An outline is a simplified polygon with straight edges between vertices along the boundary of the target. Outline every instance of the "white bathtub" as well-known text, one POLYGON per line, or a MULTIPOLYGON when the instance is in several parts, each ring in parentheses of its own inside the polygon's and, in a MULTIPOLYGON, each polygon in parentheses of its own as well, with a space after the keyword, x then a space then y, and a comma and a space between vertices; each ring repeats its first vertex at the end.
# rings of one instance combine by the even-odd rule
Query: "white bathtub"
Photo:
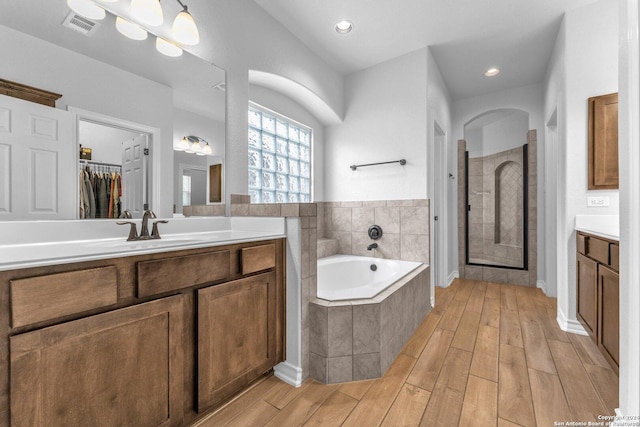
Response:
POLYGON ((318 259, 317 278, 317 296, 322 299, 332 301, 372 298, 422 264, 418 262, 405 261, 346 255, 335 255, 318 259), (377 266, 376 271, 372 271, 371 265, 377 266))

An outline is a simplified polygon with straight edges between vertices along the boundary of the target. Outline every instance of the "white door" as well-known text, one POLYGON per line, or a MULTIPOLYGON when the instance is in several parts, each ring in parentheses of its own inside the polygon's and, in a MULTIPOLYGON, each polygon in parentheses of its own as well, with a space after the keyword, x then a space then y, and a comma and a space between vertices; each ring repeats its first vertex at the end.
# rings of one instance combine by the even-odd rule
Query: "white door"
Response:
POLYGON ((76 193, 78 188, 77 148, 73 134, 73 116, 70 112, 3 95, 0 95, 0 220, 32 220, 77 219, 79 210, 76 193))
POLYGON ((145 151, 148 147, 146 134, 122 142, 122 178, 123 200, 122 210, 129 210, 134 218, 141 218, 145 209, 145 205, 147 202, 147 196, 144 189, 147 189, 146 176, 146 172, 145 151))

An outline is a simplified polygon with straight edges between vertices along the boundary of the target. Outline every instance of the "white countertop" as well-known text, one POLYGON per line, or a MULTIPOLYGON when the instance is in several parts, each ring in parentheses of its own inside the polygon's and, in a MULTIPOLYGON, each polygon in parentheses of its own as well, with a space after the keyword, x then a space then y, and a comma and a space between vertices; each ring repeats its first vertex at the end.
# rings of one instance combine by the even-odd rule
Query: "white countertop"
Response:
MULTIPOLYGON (((126 241, 130 226, 119 226, 110 220, 75 221, 0 222, 0 271, 95 260, 207 247, 285 237, 285 223, 283 218, 246 217, 169 219, 169 224, 159 224, 162 239, 130 241, 126 241)), ((140 220, 134 220, 138 225, 140 231, 140 220)))
POLYGON ((619 240, 619 215, 576 215, 575 222, 575 230, 588 233, 612 240, 619 240))

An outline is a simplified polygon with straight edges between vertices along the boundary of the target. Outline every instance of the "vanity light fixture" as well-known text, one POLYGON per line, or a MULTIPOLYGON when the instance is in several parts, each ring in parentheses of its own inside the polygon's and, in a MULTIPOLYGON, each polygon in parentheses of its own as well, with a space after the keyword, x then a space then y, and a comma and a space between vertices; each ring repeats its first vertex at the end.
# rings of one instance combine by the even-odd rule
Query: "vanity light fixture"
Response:
POLYGON ((346 34, 352 31, 353 27, 353 25, 351 21, 347 20, 340 20, 335 26, 335 31, 341 34, 346 34))
POLYGON ((67 5, 77 14, 86 18, 97 20, 101 20, 105 18, 106 14, 105 10, 103 8, 89 0, 67 0, 67 5))
POLYGON ((120 33, 129 38, 135 40, 145 40, 148 36, 148 32, 138 25, 118 16, 115 24, 116 28, 120 33))
POLYGON ((179 151, 184 151, 188 153, 204 156, 205 155, 213 155, 213 151, 211 147, 207 141, 197 136, 190 135, 184 137, 174 145, 174 150, 179 151))
POLYGON ((496 67, 492 67, 485 71, 484 75, 487 77, 492 77, 497 75, 500 73, 500 69, 496 67))
POLYGON ((143 24, 151 26, 159 26, 163 23, 164 19, 162 8, 159 0, 131 0, 130 9, 133 16, 143 24))
POLYGON ((198 29, 192 16, 188 11, 188 7, 179 0, 176 1, 182 6, 183 10, 176 15, 172 27, 172 35, 177 42, 186 45, 196 45, 200 42, 198 29))
MULTIPOLYGON (((109 10, 116 16, 116 28, 120 33, 133 40, 146 40, 149 32, 156 33, 147 29, 151 27, 156 27, 162 25, 164 21, 163 11, 159 0, 131 0, 130 7, 131 18, 126 19, 109 10)), ((199 31, 193 17, 188 10, 187 6, 180 0, 176 0, 182 9, 176 16, 172 26, 170 39, 157 36, 155 45, 157 50, 164 55, 172 57, 180 57, 183 52, 182 46, 190 46, 197 45, 200 41, 199 31)), ((93 0, 67 0, 67 4, 76 14, 92 20, 100 20, 105 18, 106 14, 105 9, 93 0)), ((99 0, 104 3, 112 3, 119 0, 99 0)))
POLYGON ((180 47, 175 44, 168 41, 160 37, 157 37, 155 45, 157 50, 161 53, 167 56, 174 57, 178 57, 182 55, 183 51, 180 47))

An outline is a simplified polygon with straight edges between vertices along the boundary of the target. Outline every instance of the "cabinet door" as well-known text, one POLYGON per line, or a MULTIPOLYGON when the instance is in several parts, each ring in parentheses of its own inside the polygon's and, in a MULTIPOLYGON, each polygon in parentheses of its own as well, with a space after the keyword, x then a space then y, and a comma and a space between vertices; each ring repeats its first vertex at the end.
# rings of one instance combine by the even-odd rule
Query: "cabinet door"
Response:
POLYGON ((183 365, 182 356, 183 306, 182 297, 176 296, 134 306, 10 337, 11 426, 169 426, 181 424, 183 413, 183 365))
POLYGON ((594 261, 578 253, 577 256, 577 316, 591 337, 596 341, 597 327, 597 263, 594 261))
POLYGON ((589 180, 588 189, 617 189, 619 184, 618 163, 618 93, 589 98, 589 163, 588 174, 589 180))
POLYGON ((277 297, 276 274, 271 272, 197 290, 198 302, 198 370, 198 411, 201 412, 211 406, 221 402, 270 369, 278 362, 276 354, 277 344, 276 323, 277 297))
POLYGON ((615 371, 618 372, 619 360, 619 274, 611 269, 601 265, 598 268, 599 308, 599 322, 598 345, 601 350, 615 371))

